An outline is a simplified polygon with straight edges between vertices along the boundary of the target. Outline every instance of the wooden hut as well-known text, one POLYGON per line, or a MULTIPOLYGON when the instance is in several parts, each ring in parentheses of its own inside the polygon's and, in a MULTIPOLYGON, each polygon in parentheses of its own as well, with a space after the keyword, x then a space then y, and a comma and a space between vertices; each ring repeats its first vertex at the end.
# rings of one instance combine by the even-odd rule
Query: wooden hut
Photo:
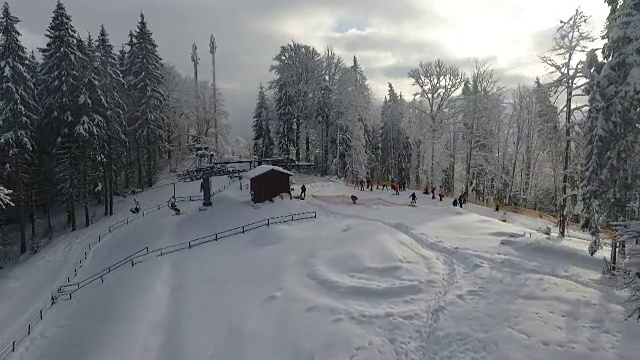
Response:
POLYGON ((294 174, 277 166, 261 165, 246 173, 243 177, 248 178, 250 182, 250 189, 252 197, 252 201, 255 203, 261 203, 272 199, 281 194, 290 192, 291 181, 290 177, 294 174))

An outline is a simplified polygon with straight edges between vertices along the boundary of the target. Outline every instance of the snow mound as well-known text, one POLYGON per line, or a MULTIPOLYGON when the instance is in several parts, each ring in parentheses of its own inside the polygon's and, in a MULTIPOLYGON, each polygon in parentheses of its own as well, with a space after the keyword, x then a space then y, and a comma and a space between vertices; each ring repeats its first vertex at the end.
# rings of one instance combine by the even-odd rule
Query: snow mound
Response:
POLYGON ((307 278, 311 283, 314 296, 323 298, 329 303, 340 308, 358 309, 368 313, 395 314, 414 310, 431 296, 431 289, 436 288, 442 283, 445 272, 443 265, 436 259, 435 255, 422 248, 412 239, 401 233, 379 223, 362 221, 358 222, 344 222, 337 222, 342 235, 334 237, 335 246, 318 249, 310 253, 306 260, 307 278))

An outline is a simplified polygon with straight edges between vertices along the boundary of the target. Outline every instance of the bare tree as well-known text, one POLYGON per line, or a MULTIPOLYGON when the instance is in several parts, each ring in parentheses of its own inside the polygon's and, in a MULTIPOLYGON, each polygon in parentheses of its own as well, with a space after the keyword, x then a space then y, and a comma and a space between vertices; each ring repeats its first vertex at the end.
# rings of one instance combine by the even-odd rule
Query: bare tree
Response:
POLYGON ((428 129, 431 143, 429 175, 427 181, 435 182, 435 161, 436 144, 444 134, 442 130, 445 122, 451 119, 454 113, 451 108, 454 104, 452 98, 457 91, 461 89, 465 81, 465 76, 457 66, 445 64, 442 60, 438 60, 425 63, 421 62, 418 68, 413 69, 408 72, 408 77, 413 80, 413 85, 418 87, 419 91, 414 94, 415 97, 426 101, 427 110, 418 109, 424 112, 429 120, 428 129))
POLYGON ((554 37, 554 45, 549 54, 540 57, 541 61, 551 70, 550 74, 555 77, 552 84, 558 95, 565 94, 566 100, 564 105, 560 110, 565 112, 565 146, 564 150, 562 186, 560 199, 559 230, 560 236, 565 237, 568 216, 567 211, 567 188, 570 181, 568 175, 569 163, 571 152, 571 121, 576 111, 580 111, 586 105, 574 106, 573 97, 584 95, 580 92, 586 84, 583 77, 583 59, 588 51, 590 45, 595 39, 587 23, 590 18, 578 8, 570 18, 561 22, 554 37))

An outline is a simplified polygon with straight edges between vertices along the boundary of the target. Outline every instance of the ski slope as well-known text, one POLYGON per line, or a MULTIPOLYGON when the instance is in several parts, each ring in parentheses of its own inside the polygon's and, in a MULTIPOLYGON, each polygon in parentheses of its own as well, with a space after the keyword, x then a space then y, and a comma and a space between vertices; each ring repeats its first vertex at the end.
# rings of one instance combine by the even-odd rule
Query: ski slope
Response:
POLYGON ((92 251, 80 277, 90 275, 145 246, 158 248, 269 217, 304 211, 318 211, 318 219, 266 227, 191 249, 148 259, 133 267, 126 266, 74 294, 73 300, 57 303, 44 320, 18 349, 17 359, 265 359, 269 360, 330 359, 638 359, 640 324, 623 321, 625 296, 601 281, 602 257, 588 257, 584 239, 551 240, 532 230, 532 224, 518 224, 518 218, 510 215, 508 224, 500 222, 478 209, 463 210, 420 194, 417 209, 406 206, 410 192, 394 197, 390 191, 360 192, 336 182, 299 178, 297 184, 305 183, 309 197, 304 201, 284 199, 256 207, 250 205, 248 191, 235 186, 216 196, 209 211, 198 211, 199 203, 179 203, 186 214, 174 217, 168 210, 156 212, 116 232, 92 251), (358 205, 343 200, 353 194, 359 196, 358 205))

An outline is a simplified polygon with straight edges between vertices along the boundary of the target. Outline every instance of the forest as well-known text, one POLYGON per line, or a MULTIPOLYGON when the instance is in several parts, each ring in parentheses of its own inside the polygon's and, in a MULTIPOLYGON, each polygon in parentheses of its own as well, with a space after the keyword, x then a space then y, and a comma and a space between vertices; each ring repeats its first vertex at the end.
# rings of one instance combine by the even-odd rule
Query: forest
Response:
POLYGON ((314 162, 320 174, 355 182, 359 180, 386 181, 393 179, 406 182, 416 189, 442 187, 445 192, 456 197, 464 193, 469 200, 489 206, 504 205, 535 209, 557 217, 560 235, 564 236, 569 223, 586 229, 609 226, 613 221, 637 219, 639 210, 637 176, 639 155, 635 143, 638 138, 638 115, 633 111, 638 97, 637 81, 638 55, 633 52, 639 45, 640 35, 629 32, 638 23, 639 10, 627 1, 619 6, 613 2, 603 38, 607 43, 603 50, 595 49, 596 38, 589 16, 579 9, 559 23, 553 38, 553 47, 537 58, 549 71, 529 83, 510 88, 502 85, 491 64, 477 60, 470 72, 440 58, 418 63, 406 73, 412 84, 412 94, 401 94, 391 83, 381 105, 375 101, 364 70, 355 55, 351 61, 345 61, 329 46, 321 52, 311 46, 293 41, 281 47, 269 69, 274 78, 267 84, 260 84, 254 115, 254 154, 259 157, 290 156, 299 161, 314 162), (621 102, 610 105, 614 97, 621 102))
MULTIPOLYGON (((105 27, 96 28, 96 36, 77 32, 63 3, 58 0, 45 35, 48 42, 44 48, 29 52, 21 43, 21 36, 17 26, 20 20, 12 14, 7 3, 3 4, 0 23, 0 217, 5 225, 18 222, 20 235, 18 250, 8 236, 0 236, 0 256, 4 262, 14 255, 37 251, 39 244, 53 232, 52 213, 63 211, 67 216, 67 228, 73 231, 80 226, 89 227, 93 220, 89 209, 91 203, 103 204, 105 216, 113 215, 113 198, 154 186, 161 168, 175 168, 191 141, 218 145, 220 153, 233 153, 241 143, 230 140, 226 114, 222 95, 218 88, 214 97, 212 83, 180 74, 174 66, 163 61, 144 14, 140 14, 139 20, 125 44, 114 46, 105 27), (44 229, 36 225, 36 217, 45 221, 44 229)), ((194 47, 192 56, 198 56, 194 47)))

